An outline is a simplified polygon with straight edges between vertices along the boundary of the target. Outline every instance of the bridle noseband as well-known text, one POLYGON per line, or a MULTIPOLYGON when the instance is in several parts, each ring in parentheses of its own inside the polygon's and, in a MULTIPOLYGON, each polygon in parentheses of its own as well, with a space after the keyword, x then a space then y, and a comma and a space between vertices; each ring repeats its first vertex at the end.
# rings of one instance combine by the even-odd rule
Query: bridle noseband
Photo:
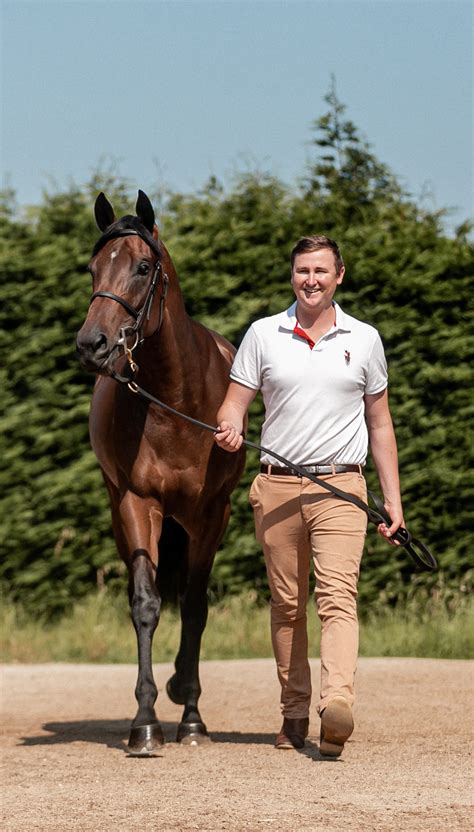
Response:
MULTIPOLYGON (((131 355, 137 346, 142 344, 145 338, 143 331, 145 323, 150 320, 152 306, 155 294, 161 278, 162 287, 160 301, 159 319, 157 328, 153 334, 159 333, 163 322, 164 308, 169 285, 168 275, 163 271, 158 249, 152 248, 158 256, 155 262, 152 276, 143 305, 138 310, 130 304, 124 298, 109 291, 103 290, 94 292, 90 298, 89 307, 97 297, 108 298, 120 304, 134 319, 134 324, 120 328, 120 337, 112 349, 122 348, 128 359, 132 371, 136 372, 138 368, 131 355), (128 335, 134 336, 134 342, 132 346, 128 346, 128 335)), ((149 240, 137 231, 130 229, 123 229, 108 235, 104 243, 115 238, 129 236, 139 236, 150 246, 149 240)))

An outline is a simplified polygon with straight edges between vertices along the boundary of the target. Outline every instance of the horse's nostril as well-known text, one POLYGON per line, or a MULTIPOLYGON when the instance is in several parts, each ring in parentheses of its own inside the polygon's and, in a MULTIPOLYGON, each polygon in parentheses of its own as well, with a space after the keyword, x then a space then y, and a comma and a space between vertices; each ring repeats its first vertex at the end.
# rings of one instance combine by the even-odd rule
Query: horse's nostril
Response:
POLYGON ((95 328, 92 330, 83 328, 78 334, 76 341, 76 348, 80 362, 84 369, 96 372, 107 361, 110 350, 108 339, 105 333, 95 328))
POLYGON ((94 353, 103 352, 107 349, 107 339, 104 333, 99 333, 92 345, 94 353))

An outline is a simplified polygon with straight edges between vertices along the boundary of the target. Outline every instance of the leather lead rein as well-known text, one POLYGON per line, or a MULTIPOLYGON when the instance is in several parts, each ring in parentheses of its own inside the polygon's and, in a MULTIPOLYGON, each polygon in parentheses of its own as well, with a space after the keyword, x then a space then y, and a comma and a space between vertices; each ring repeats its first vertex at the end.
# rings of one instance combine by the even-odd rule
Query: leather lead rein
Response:
MULTIPOLYGON (((380 523, 391 524, 391 519, 384 507, 380 498, 372 492, 368 492, 376 507, 376 511, 358 498, 338 488, 329 482, 320 479, 302 467, 292 463, 275 452, 248 440, 244 439, 242 444, 268 454, 299 475, 306 478, 342 499, 353 504, 366 513, 370 522, 378 526, 380 523)), ((427 546, 418 539, 412 536, 406 528, 400 527, 391 538, 404 547, 414 562, 422 570, 432 572, 438 570, 438 562, 427 546)), ((112 376, 118 383, 126 385, 131 392, 175 415, 197 426, 214 434, 218 431, 218 428, 184 414, 161 401, 140 387, 134 380, 113 372, 112 376)))

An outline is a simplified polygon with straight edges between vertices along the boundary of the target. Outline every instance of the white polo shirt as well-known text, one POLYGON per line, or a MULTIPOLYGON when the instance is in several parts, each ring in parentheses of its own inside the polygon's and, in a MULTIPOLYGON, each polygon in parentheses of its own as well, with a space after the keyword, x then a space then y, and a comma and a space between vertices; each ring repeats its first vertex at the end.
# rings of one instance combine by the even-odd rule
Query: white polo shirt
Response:
MULTIPOLYGON (((261 389, 265 408, 265 419, 262 429, 261 444, 298 465, 333 464, 365 464, 368 448, 368 435, 364 414, 364 395, 379 393, 387 387, 387 368, 381 339, 375 328, 348 315, 334 302, 336 323, 314 346, 296 332, 296 302, 284 312, 256 321, 247 332, 235 357, 230 374, 232 380, 253 389, 261 389)), ((267 464, 283 464, 264 452, 260 459, 267 464)))

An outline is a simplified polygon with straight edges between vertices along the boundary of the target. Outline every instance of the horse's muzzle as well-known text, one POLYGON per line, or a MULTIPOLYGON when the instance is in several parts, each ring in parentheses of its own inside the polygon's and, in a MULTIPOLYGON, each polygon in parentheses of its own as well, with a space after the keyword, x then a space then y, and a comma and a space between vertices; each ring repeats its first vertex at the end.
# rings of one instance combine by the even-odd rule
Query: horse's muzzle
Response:
POLYGON ((76 342, 76 351, 80 364, 86 371, 104 375, 111 375, 113 368, 113 360, 116 356, 116 344, 110 344, 105 333, 95 330, 90 330, 85 333, 82 329, 78 334, 76 342))

